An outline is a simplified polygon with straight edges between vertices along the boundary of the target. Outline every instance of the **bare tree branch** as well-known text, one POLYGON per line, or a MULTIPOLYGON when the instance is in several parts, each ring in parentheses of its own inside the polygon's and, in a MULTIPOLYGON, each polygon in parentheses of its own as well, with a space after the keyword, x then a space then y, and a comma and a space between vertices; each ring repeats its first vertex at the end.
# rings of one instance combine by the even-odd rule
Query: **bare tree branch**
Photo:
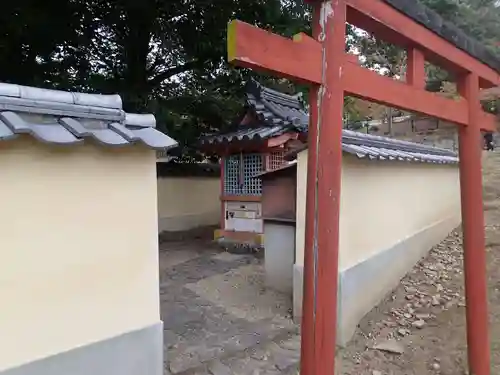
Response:
POLYGON ((157 86, 164 81, 178 74, 194 69, 198 67, 202 67, 207 61, 193 60, 174 67, 171 67, 158 74, 154 77, 149 80, 149 84, 153 87, 157 86))

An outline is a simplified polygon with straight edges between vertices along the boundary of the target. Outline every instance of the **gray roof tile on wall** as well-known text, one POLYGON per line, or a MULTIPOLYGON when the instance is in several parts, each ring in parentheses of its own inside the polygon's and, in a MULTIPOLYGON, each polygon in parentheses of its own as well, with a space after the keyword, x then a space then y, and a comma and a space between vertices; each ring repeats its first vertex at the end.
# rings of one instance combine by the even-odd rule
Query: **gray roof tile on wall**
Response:
POLYGON ((16 136, 14 133, 4 122, 0 120, 0 140, 7 140, 15 138, 16 136))
MULTIPOLYGON (((459 160, 456 153, 449 150, 411 142, 397 140, 348 130, 343 130, 342 141, 342 152, 355 156, 361 159, 373 160, 400 161, 441 164, 456 164, 459 160)), ((286 156, 287 161, 295 158, 296 154, 307 148, 307 144, 303 147, 290 153, 286 156)))
POLYGON ((372 160, 405 161, 444 164, 451 164, 458 163, 458 159, 457 154, 450 150, 430 146, 406 141, 399 140, 357 132, 349 130, 343 130, 342 141, 342 148, 343 152, 362 158, 366 158, 372 160))
POLYGON ((145 127, 143 128, 131 129, 132 133, 140 139, 142 143, 154 149, 160 150, 167 148, 167 149, 172 148, 179 144, 171 138, 162 133, 155 129, 150 127, 145 127), (169 146, 165 147, 164 144, 169 144, 169 146))
POLYGON ((117 123, 113 123, 109 124, 109 129, 110 129, 124 138, 128 141, 131 142, 135 142, 142 139, 137 135, 135 134, 133 130, 129 129, 125 126, 121 124, 117 123))
POLYGON ((49 102, 61 104, 67 104, 99 107, 103 108, 122 109, 122 102, 119 95, 108 95, 94 94, 74 92, 70 92, 33 87, 4 83, 0 83, 0 97, 9 97, 40 102, 49 102))
POLYGON ((436 147, 428 145, 379 136, 344 129, 342 133, 342 140, 343 144, 366 146, 403 152, 431 154, 438 156, 450 156, 455 157, 456 153, 450 150, 436 147))
POLYGON ((342 148, 344 152, 357 156, 359 158, 367 158, 371 160, 405 161, 420 162, 443 164, 454 164, 458 162, 458 158, 450 156, 434 155, 426 153, 410 152, 406 152, 381 148, 366 146, 351 145, 343 144, 342 148))
POLYGON ((0 114, 0 118, 4 124, 8 127, 12 133, 16 135, 23 134, 28 134, 40 141, 48 143, 63 144, 71 144, 78 143, 81 141, 73 136, 68 130, 56 123, 50 124, 45 124, 31 123, 27 122, 16 113, 9 111, 2 111, 0 114))
POLYGON ((129 141, 123 137, 111 127, 112 123, 107 126, 100 129, 90 129, 86 127, 80 122, 73 118, 61 118, 59 121, 60 125, 66 129, 70 132, 78 139, 88 137, 92 138, 100 143, 107 145, 120 146, 125 145, 129 143, 129 141))
POLYGON ((21 134, 28 134, 40 141, 47 143, 61 145, 74 145, 90 140, 94 141, 101 145, 114 147, 141 144, 153 149, 160 150, 170 149, 177 146, 177 142, 163 133, 155 129, 156 123, 153 114, 126 114, 121 107, 121 98, 117 95, 107 95, 75 93, 29 87, 0 83, 0 140, 7 140, 15 138, 21 134))

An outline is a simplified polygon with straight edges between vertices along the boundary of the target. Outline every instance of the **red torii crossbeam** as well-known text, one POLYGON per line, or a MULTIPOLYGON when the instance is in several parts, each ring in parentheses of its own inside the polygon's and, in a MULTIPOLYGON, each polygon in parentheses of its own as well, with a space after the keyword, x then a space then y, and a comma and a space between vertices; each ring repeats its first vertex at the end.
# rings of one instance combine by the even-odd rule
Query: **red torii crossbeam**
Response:
POLYGON ((489 347, 481 161, 481 130, 496 131, 496 117, 481 111, 478 90, 499 85, 500 79, 498 72, 462 50, 381 0, 353 0, 313 1, 313 38, 301 33, 290 40, 239 21, 230 21, 228 29, 228 57, 230 62, 240 66, 272 73, 311 85, 305 246, 301 368, 301 375, 333 375, 335 366, 339 231, 339 219, 342 151, 341 146, 344 94, 435 117, 458 125, 459 129, 459 146, 464 260, 467 306, 467 338, 470 373, 476 375, 490 375, 490 354, 489 347), (347 21, 387 41, 405 47, 408 53, 408 64, 406 82, 396 81, 359 66, 356 57, 345 53, 345 26, 347 21), (424 64, 426 60, 436 63, 456 75, 461 100, 452 100, 426 91, 424 64))

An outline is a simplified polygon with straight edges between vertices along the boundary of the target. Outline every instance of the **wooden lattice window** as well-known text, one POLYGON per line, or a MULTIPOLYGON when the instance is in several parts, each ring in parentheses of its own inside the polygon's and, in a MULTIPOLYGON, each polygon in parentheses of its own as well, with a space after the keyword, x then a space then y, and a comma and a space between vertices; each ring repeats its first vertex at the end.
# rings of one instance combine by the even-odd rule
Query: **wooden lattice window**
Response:
POLYGON ((249 195, 258 196, 262 194, 262 184, 260 178, 252 178, 257 174, 263 171, 262 154, 239 154, 226 157, 224 161, 224 194, 229 195, 249 195))
POLYGON ((285 155, 284 151, 275 151, 268 154, 267 163, 267 169, 269 170, 273 170, 282 167, 285 163, 284 155, 285 155))

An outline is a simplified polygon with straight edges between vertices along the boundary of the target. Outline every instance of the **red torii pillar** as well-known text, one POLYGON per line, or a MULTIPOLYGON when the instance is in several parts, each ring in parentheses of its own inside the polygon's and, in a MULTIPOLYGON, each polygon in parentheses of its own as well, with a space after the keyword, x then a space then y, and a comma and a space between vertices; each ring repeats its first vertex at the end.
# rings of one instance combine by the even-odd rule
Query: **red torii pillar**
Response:
POLYGON ((500 84, 500 76, 496 72, 396 10, 379 0, 352 0, 314 1, 313 39, 301 33, 291 41, 239 21, 230 22, 228 30, 228 61, 244 67, 270 72, 311 85, 308 175, 307 188, 301 374, 306 375, 333 375, 335 364, 339 235, 339 219, 342 151, 341 147, 343 102, 345 94, 436 117, 459 125, 460 172, 467 307, 467 338, 470 371, 475 375, 490 375, 490 367, 483 217, 480 130, 494 131, 496 118, 481 111, 479 100, 479 86, 489 87, 500 84), (383 35, 384 39, 405 46, 408 51, 407 83, 395 81, 359 66, 356 59, 345 53, 345 26, 346 20, 368 31, 383 35), (459 74, 459 90, 464 99, 456 101, 425 91, 425 57, 459 74))

